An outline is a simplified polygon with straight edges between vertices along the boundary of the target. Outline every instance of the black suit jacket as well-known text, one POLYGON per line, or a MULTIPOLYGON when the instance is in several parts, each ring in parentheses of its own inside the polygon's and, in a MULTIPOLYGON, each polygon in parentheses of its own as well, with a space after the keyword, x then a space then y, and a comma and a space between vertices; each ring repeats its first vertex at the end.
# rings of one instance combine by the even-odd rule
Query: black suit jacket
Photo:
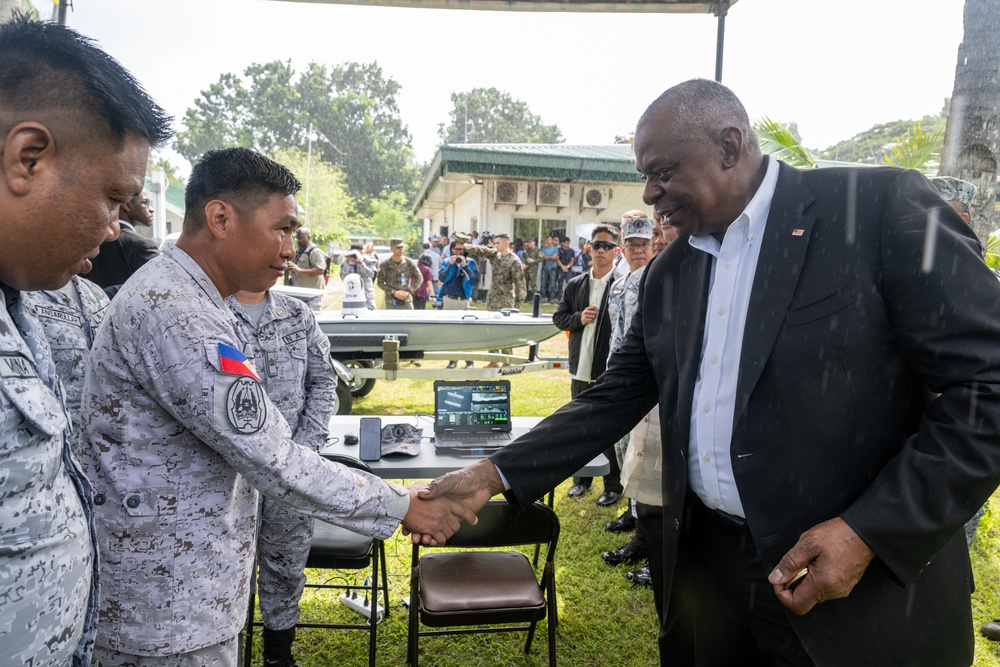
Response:
POLYGON ((104 288, 121 285, 136 271, 147 262, 159 255, 159 251, 155 242, 123 226, 118 238, 101 244, 99 254, 93 261, 93 267, 86 277, 104 288))
MULTIPOLYGON (((972 659, 969 560, 960 528, 1000 482, 1000 284, 983 262, 976 237, 919 173, 888 168, 799 170, 781 165, 752 289, 739 372, 731 458, 748 525, 765 566, 770 569, 807 528, 840 515, 877 554, 850 597, 824 603, 791 622, 818 665, 969 665, 972 659)), ((680 239, 646 269, 639 308, 629 334, 598 383, 525 436, 492 457, 512 487, 507 497, 518 504, 533 500, 632 427, 659 399, 663 440, 665 561, 668 592, 684 585, 683 557, 691 408, 702 343, 711 258, 680 239)))
MULTIPOLYGON (((560 329, 570 333, 568 344, 569 358, 569 373, 576 374, 580 356, 582 333, 585 326, 582 322, 581 312, 589 306, 590 276, 589 272, 575 277, 566 284, 563 297, 553 315, 553 323, 560 329)), ((594 345, 591 379, 595 380, 605 371, 610 347, 611 324, 607 306, 614 278, 612 274, 605 289, 599 306, 594 345)))

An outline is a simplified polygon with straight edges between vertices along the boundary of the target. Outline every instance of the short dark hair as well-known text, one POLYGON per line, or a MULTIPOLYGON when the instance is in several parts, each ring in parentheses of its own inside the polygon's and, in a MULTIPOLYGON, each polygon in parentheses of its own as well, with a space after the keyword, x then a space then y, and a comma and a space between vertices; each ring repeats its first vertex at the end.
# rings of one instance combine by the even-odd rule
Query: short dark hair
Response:
POLYGON ((184 230, 194 231, 204 224, 204 208, 208 202, 217 199, 224 200, 232 206, 240 216, 249 216, 251 212, 265 205, 273 193, 286 196, 295 194, 301 187, 301 183, 287 168, 250 149, 236 147, 206 152, 194 167, 188 180, 185 196, 184 230))
POLYGON ((510 239, 509 235, 505 232, 495 234, 491 237, 494 239, 500 238, 505 239, 509 241, 510 239))
POLYGON ((596 225, 591 234, 591 239, 592 241, 597 234, 602 233, 610 234, 617 243, 619 236, 619 230, 615 226, 608 224, 602 223, 597 225, 596 225))
POLYGON ((103 133, 120 148, 127 133, 135 133, 154 146, 167 141, 173 134, 170 125, 172 117, 156 104, 136 80, 125 68, 86 37, 62 25, 34 20, 18 12, 9 23, 0 25, 0 111, 0 135, 6 135, 17 123, 32 119, 31 114, 46 110, 66 110, 90 116, 103 133))

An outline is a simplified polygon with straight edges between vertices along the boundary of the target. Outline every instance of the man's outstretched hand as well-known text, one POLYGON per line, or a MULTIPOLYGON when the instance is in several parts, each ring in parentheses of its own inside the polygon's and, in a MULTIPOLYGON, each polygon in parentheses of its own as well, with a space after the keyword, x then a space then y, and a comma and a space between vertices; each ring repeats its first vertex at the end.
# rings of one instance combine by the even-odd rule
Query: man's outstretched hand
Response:
MULTIPOLYGON (((487 503, 491 497, 504 490, 503 483, 493 463, 487 459, 458 470, 448 473, 434 480, 417 494, 418 499, 425 502, 446 502, 463 508, 461 513, 455 512, 452 516, 458 516, 470 523, 476 523, 475 513, 487 503)), ((426 532, 408 524, 404 519, 403 530, 404 535, 410 534, 413 542, 427 544, 444 543, 434 534, 428 535, 426 532)), ((458 531, 456 527, 447 537, 458 531)))
POLYGON ((474 524, 478 521, 473 511, 467 509, 463 504, 444 497, 426 498, 418 493, 426 489, 427 484, 420 482, 408 487, 410 503, 402 523, 403 535, 416 534, 423 543, 431 546, 442 545, 459 529, 462 520, 474 524))
POLYGON ((779 600, 795 614, 804 615, 818 603, 828 600, 847 597, 860 579, 874 556, 874 552, 843 519, 838 517, 821 523, 802 534, 798 541, 781 559, 768 578, 779 600), (804 567, 808 571, 804 578, 792 588, 786 587, 804 567))

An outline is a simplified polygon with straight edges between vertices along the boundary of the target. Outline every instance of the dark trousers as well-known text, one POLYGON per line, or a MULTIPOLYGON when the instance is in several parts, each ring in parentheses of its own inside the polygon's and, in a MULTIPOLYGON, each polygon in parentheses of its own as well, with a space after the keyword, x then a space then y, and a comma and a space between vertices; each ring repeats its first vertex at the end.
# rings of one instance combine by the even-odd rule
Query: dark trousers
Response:
POLYGON ((641 533, 647 545, 648 558, 654 596, 654 603, 658 620, 662 625, 663 619, 664 579, 663 569, 664 565, 663 510, 661 506, 652 505, 636 502, 636 508, 637 528, 641 533))
MULTIPOLYGON (((604 487, 604 492, 608 492, 623 493, 623 488, 620 479, 620 468, 618 464, 614 442, 602 453, 609 460, 610 466, 609 473, 603 477, 604 487)), ((571 378, 571 399, 576 397, 580 393, 594 384, 591 382, 586 382, 571 378)), ((592 485, 593 477, 574 477, 572 482, 589 488, 592 485)))
POLYGON ((763 564, 744 520, 709 509, 698 498, 689 498, 687 502, 690 514, 689 529, 682 535, 678 561, 674 574, 671 596, 660 634, 660 659, 662 667, 810 667, 815 666, 789 623, 789 612, 778 600, 767 578, 768 570, 763 564))

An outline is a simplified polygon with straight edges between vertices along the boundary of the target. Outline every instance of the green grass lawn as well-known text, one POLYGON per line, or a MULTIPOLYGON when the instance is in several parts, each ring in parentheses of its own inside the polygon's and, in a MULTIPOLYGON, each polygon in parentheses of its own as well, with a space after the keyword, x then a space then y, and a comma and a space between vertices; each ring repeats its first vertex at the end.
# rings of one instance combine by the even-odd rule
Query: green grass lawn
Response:
MULTIPOLYGON (((626 567, 608 567, 599 558, 603 551, 621 546, 627 538, 605 532, 602 525, 619 514, 625 505, 609 509, 596 507, 597 488, 582 499, 566 499, 567 481, 556 490, 556 509, 563 525, 556 559, 559 615, 557 642, 559 664, 569 667, 657 666, 656 621, 651 591, 632 587, 624 579, 626 567)), ((539 626, 530 655, 523 655, 523 634, 480 635, 421 639, 421 664, 430 667, 503 666, 512 665, 539 666, 547 664, 545 622, 539 626)), ((1000 553, 1000 494, 995 494, 971 552, 978 590, 972 597, 976 642, 975 667, 1000 667, 1000 646, 978 636, 978 625, 1000 615, 1000 553)), ((409 593, 410 544, 398 534, 387 543, 391 613, 378 627, 378 665, 406 665, 407 611, 400 603, 409 593)), ((367 665, 367 634, 362 632, 300 629, 294 650, 301 667, 367 665)), ((569 378, 565 370, 511 376, 513 413, 523 416, 545 416, 564 404, 569 399, 569 378)), ((432 412, 431 380, 379 381, 370 395, 354 402, 354 414, 411 414, 432 412)), ((322 599, 307 592, 302 604, 302 620, 337 619, 350 623, 359 618, 324 592, 322 599)), ((542 357, 566 356, 566 337, 559 335, 542 344, 542 357)), ((348 572, 335 575, 341 581, 360 582, 365 576, 348 572)), ((320 571, 309 571, 310 580, 320 581, 320 571)), ((424 367, 444 366, 444 362, 424 362, 424 367)), ((261 665, 258 641, 255 665, 261 665)))

